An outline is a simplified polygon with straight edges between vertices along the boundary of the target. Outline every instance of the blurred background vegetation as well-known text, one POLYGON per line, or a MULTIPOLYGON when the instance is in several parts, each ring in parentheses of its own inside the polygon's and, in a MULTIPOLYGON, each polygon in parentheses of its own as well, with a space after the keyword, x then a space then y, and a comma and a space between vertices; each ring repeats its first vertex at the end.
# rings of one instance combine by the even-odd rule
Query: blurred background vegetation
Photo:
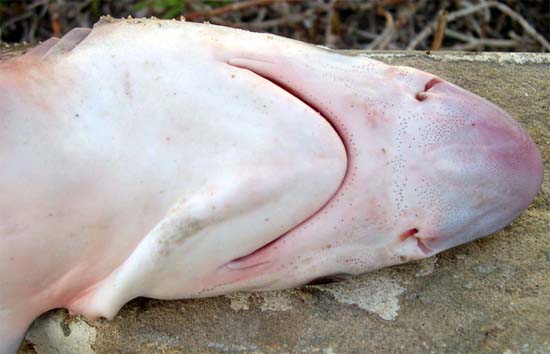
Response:
POLYGON ((502 51, 550 51, 550 0, 519 1, 511 0, 490 1, 482 0, 454 0, 440 1, 418 0, 247 0, 241 1, 219 0, 84 0, 0 0, 0 42, 17 43, 33 43, 45 40, 52 36, 58 37, 75 27, 89 27, 103 15, 110 15, 114 17, 155 17, 167 19, 185 17, 187 21, 202 21, 256 31, 268 32, 334 48, 345 49, 392 49, 502 51))

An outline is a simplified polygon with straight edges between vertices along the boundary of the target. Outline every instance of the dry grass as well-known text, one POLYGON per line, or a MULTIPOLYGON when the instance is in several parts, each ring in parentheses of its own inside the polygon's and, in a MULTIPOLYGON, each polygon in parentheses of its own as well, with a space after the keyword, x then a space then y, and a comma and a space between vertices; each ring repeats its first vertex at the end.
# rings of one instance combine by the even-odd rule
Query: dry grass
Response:
POLYGON ((35 42, 44 40, 52 36, 59 36, 74 27, 90 27, 101 15, 108 14, 114 17, 143 17, 178 18, 184 15, 188 21, 208 21, 212 23, 281 35, 334 48, 349 49, 393 49, 503 51, 550 51, 550 15, 549 0, 525 1, 503 0, 499 1, 469 0, 430 1, 426 0, 327 0, 307 1, 285 0, 205 1, 187 0, 122 0, 118 1, 90 0, 77 1, 65 0, 42 0, 24 1, 0 0, 0 40, 6 42, 35 42))

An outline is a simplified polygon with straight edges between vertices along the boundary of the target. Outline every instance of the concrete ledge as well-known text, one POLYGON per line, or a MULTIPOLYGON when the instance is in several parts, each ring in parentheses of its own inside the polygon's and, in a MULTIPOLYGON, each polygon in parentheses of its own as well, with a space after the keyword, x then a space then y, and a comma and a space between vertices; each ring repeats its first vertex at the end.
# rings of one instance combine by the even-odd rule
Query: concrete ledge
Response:
POLYGON ((371 51, 367 53, 359 51, 344 51, 353 54, 365 55, 369 57, 390 63, 397 58, 413 58, 444 62, 491 62, 501 64, 518 64, 522 65, 529 64, 550 64, 550 53, 515 53, 493 52, 478 53, 474 52, 447 52, 443 51, 439 52, 408 51, 409 52, 389 51, 371 51))
MULTIPOLYGON (((550 183, 547 177, 541 192, 526 212, 509 227, 488 238, 456 248, 426 260, 367 274, 342 283, 269 293, 241 294, 198 300, 164 301, 137 299, 126 305, 112 322, 102 321, 90 323, 79 317, 70 317, 62 310, 49 312, 35 322, 20 353, 92 353, 298 353, 455 353, 459 352, 524 353, 550 353, 550 183)), ((510 113, 528 130, 542 152, 547 176, 550 172, 550 54, 455 53, 387 52, 371 52, 364 55, 397 65, 409 65, 435 74, 489 99, 510 113)))

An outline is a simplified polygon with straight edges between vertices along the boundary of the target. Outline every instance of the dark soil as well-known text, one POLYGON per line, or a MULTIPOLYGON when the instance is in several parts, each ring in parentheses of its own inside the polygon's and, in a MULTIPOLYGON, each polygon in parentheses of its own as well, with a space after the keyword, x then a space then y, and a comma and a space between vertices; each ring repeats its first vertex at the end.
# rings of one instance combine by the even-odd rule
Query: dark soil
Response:
POLYGON ((393 49, 499 51, 550 51, 550 0, 517 1, 453 0, 439 1, 417 0, 333 0, 301 1, 285 0, 210 1, 184 0, 122 0, 118 1, 92 0, 75 1, 71 0, 0 0, 0 42, 35 42, 45 40, 52 36, 59 36, 75 27, 90 27, 101 15, 142 17, 177 18, 184 15, 188 21, 208 21, 212 23, 258 31, 267 32, 340 49, 393 49))

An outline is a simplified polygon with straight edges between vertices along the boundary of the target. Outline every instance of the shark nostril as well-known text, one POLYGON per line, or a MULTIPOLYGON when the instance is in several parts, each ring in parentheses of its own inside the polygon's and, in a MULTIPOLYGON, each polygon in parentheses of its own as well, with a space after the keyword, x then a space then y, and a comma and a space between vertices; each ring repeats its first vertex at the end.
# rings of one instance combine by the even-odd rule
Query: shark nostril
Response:
POLYGON ((417 236, 419 229, 417 228, 411 228, 404 232, 400 235, 399 240, 401 242, 403 242, 412 237, 416 242, 418 249, 419 249, 426 255, 428 255, 432 253, 432 248, 428 247, 424 240, 417 236))
POLYGON ((443 81, 437 78, 433 78, 427 82, 424 87, 424 91, 420 91, 415 94, 415 99, 418 101, 423 101, 428 97, 426 93, 428 91, 432 88, 438 84, 442 82, 443 81))
POLYGON ((399 238, 400 241, 403 241, 410 237, 415 235, 419 232, 418 228, 412 228, 402 233, 399 238))
POLYGON ((423 253, 427 255, 431 254, 433 250, 427 246, 425 242, 421 239, 420 238, 416 238, 418 247, 423 253))
POLYGON ((424 101, 427 97, 427 95, 423 92, 417 92, 415 96, 416 100, 419 101, 424 101))
POLYGON ((436 85, 442 82, 443 81, 437 78, 432 78, 431 80, 426 83, 424 88, 424 92, 426 92, 432 88, 436 85))

